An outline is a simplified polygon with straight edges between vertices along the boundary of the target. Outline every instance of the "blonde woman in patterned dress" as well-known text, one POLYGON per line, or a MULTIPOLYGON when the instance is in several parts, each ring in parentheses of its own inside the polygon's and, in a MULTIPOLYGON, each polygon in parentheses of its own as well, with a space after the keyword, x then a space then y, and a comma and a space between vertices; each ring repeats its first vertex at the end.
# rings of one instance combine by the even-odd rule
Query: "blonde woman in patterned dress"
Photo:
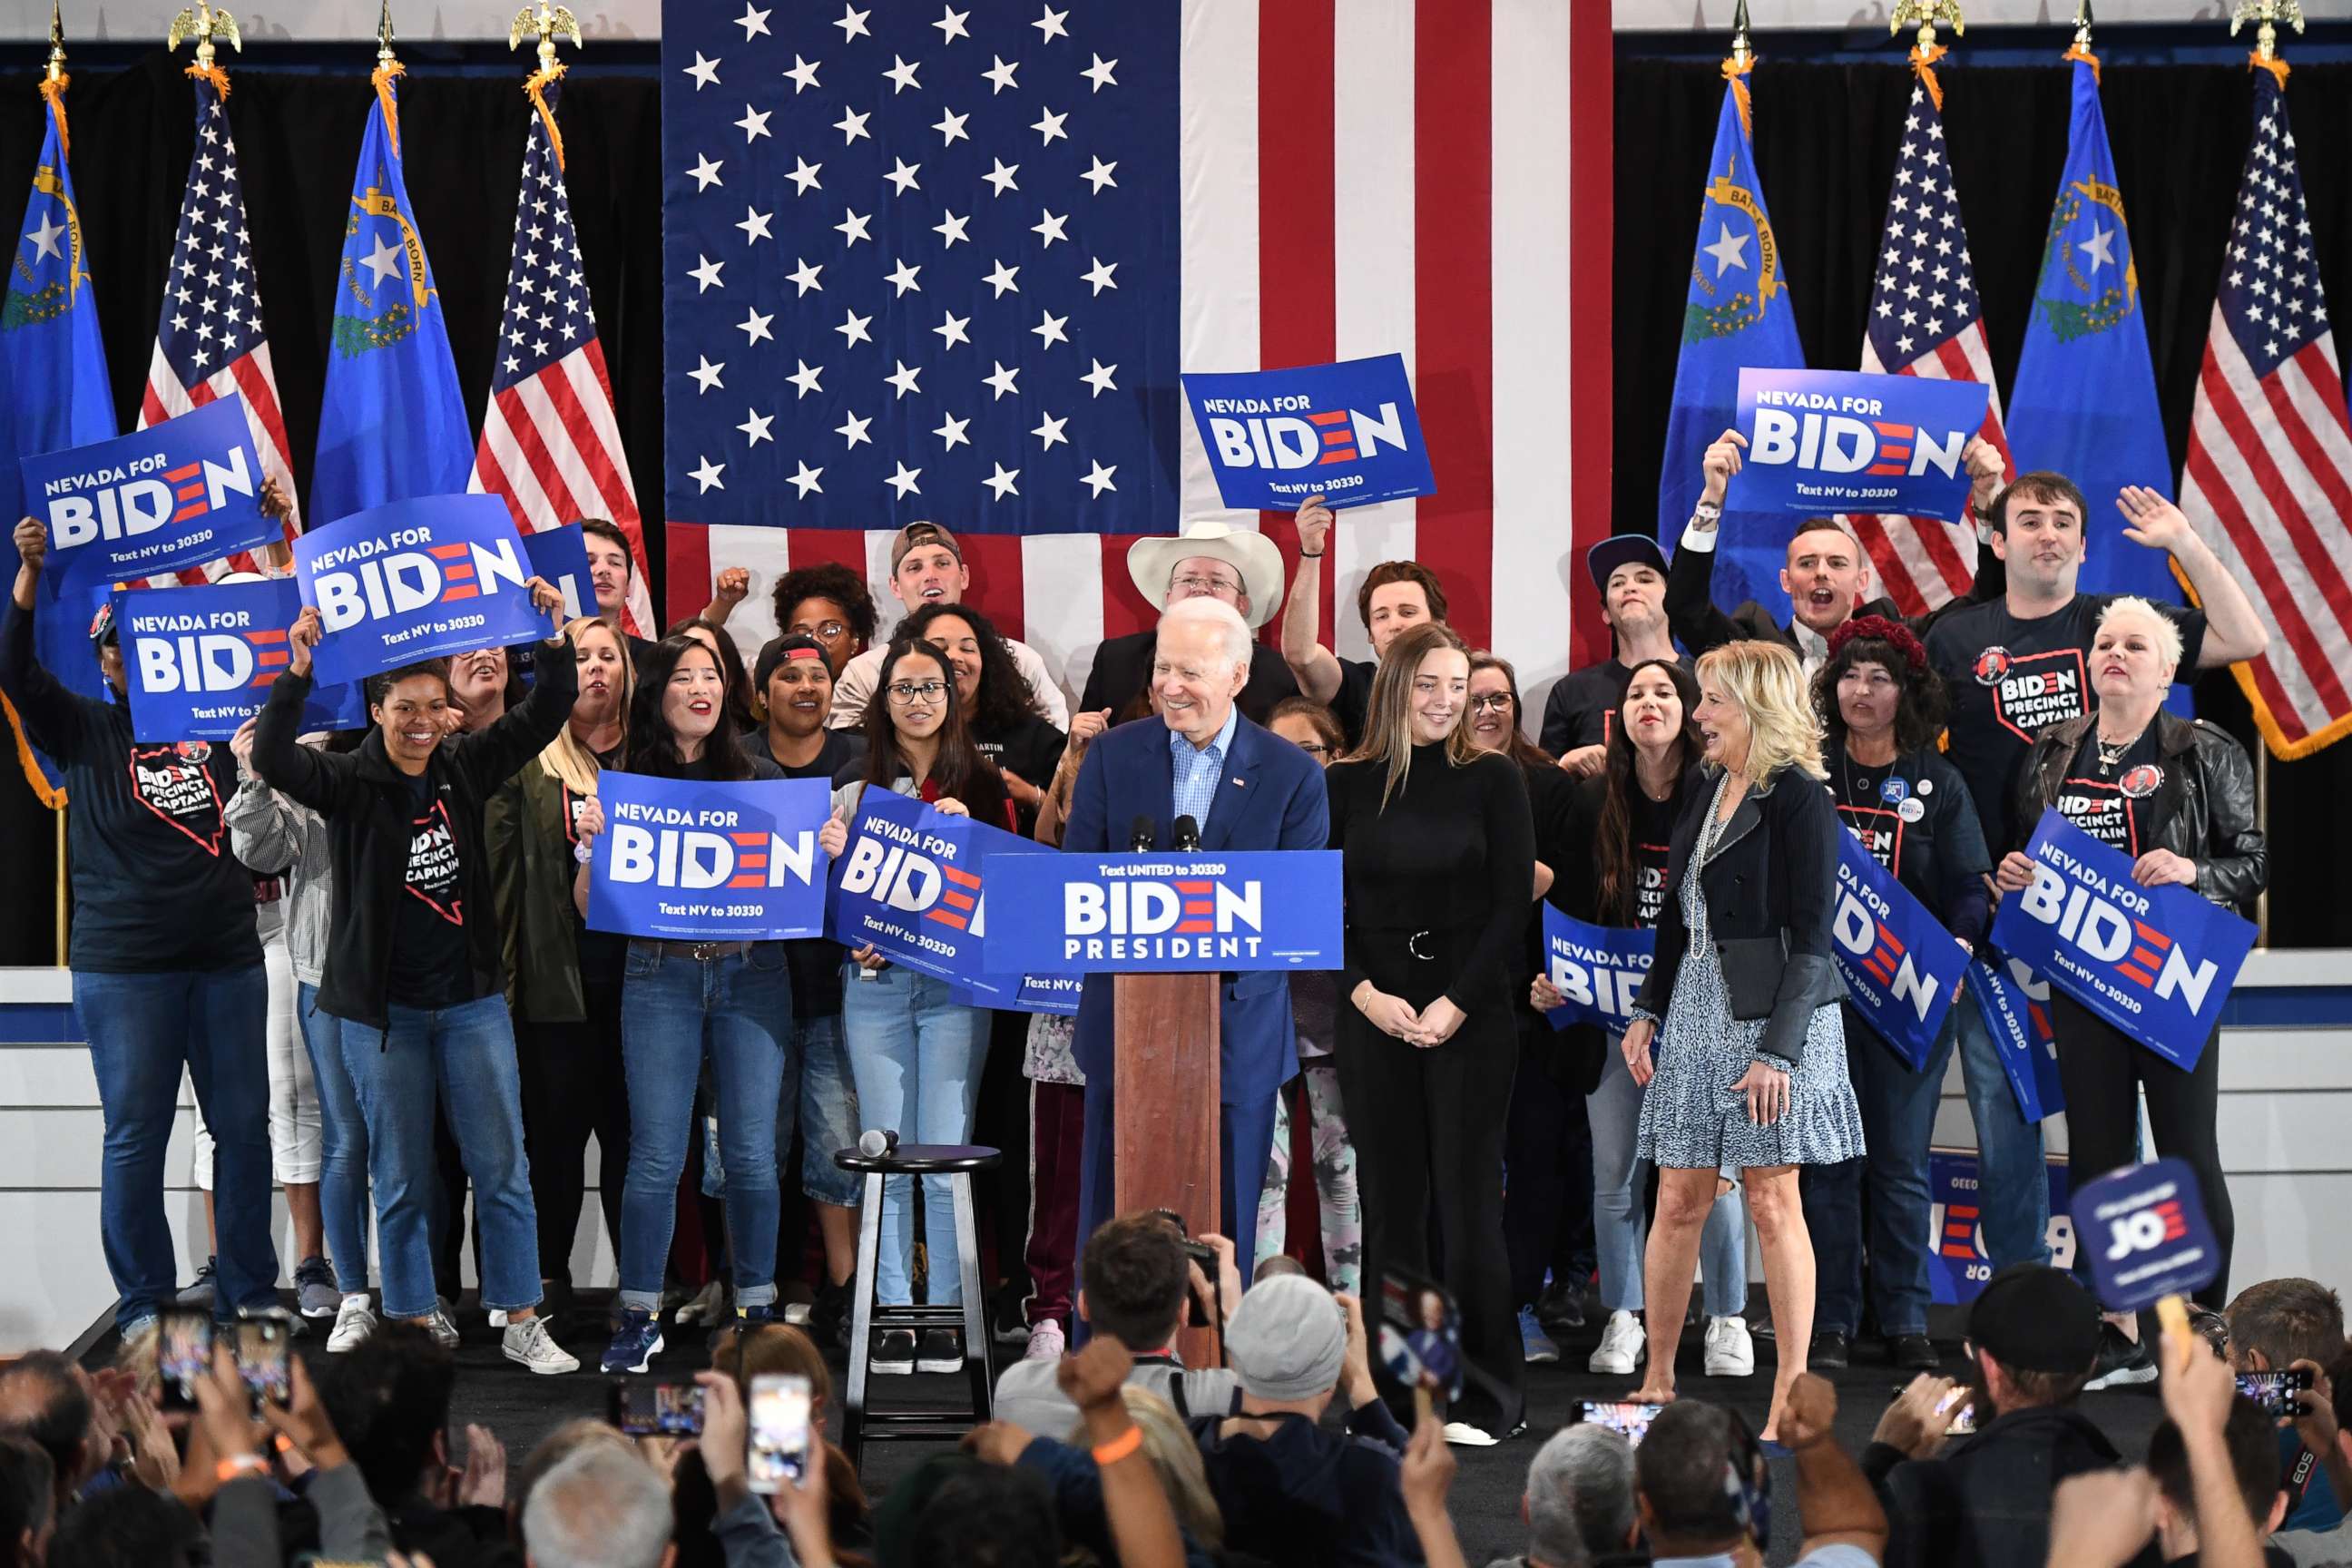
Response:
POLYGON ((1861 1118, 1848 1079, 1839 1002, 1845 994, 1831 950, 1839 823, 1823 782, 1820 730, 1795 653, 1774 643, 1741 640, 1712 650, 1699 659, 1697 720, 1713 788, 1695 791, 1675 832, 1654 963, 1622 1043, 1631 1073, 1644 1086, 1638 1149, 1659 1170, 1659 1196, 1645 1261, 1650 1370, 1636 1400, 1669 1402, 1701 1230, 1717 1193, 1718 1173, 1738 1170, 1761 1244, 1779 1356, 1766 1438, 1770 1439, 1790 1385, 1804 1369, 1814 1301, 1813 1258, 1800 1197, 1798 1166, 1847 1161, 1864 1152, 1861 1118))

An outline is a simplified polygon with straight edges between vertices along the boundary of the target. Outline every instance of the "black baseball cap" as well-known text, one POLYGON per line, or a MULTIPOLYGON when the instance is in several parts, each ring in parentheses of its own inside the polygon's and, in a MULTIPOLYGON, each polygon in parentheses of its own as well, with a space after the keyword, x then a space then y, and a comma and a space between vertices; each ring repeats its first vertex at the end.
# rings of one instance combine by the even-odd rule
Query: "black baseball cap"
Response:
POLYGON ((1587 564, 1596 586, 1605 594, 1610 577, 1617 568, 1632 562, 1651 565, 1663 576, 1668 570, 1667 560, 1654 538, 1643 533, 1619 533, 1601 541, 1590 548, 1587 553, 1587 564))
POLYGON ((2047 1266, 2020 1263, 1996 1271, 1970 1307, 1968 1332, 1971 1342, 1990 1352, 2004 1368, 2071 1376, 2088 1373, 2098 1352, 2102 1320, 2095 1300, 2070 1273, 2047 1266))
POLYGON ((824 647, 817 639, 805 634, 784 634, 771 639, 761 649, 755 663, 753 686, 756 690, 764 691, 770 679, 779 665, 794 657, 811 657, 831 672, 824 647))
POLYGON ((88 636, 95 647, 101 647, 110 643, 119 643, 119 630, 116 625, 112 600, 110 596, 100 601, 89 628, 88 636))

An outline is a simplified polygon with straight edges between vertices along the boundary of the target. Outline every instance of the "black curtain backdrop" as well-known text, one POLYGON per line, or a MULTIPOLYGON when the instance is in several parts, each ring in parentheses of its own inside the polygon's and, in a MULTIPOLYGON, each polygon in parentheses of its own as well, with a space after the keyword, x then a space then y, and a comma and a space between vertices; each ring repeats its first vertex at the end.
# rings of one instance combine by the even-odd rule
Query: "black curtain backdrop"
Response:
MULTIPOLYGON (((2130 229, 2168 447, 2177 477, 2249 131, 2252 87, 2243 65, 2113 65, 2105 68, 2102 99, 2130 229)), ((1755 153, 1809 364, 1832 369, 1856 366, 1898 142, 1915 78, 1903 64, 1799 64, 1767 58, 1752 74, 1755 153)), ((1714 60, 1622 58, 1616 70, 1614 513, 1619 531, 1650 531, 1700 198, 1725 85, 1714 60)), ((1997 377, 2005 397, 2014 374, 2068 139, 2071 75, 2053 50, 2048 67, 1943 67, 1945 140, 1969 237, 1997 377)), ((2352 847, 2341 804, 2352 795, 2352 742, 2296 763, 2271 763, 2272 944, 2299 947, 2352 945, 2352 908, 2339 892, 2352 847)), ((2293 70, 2288 94, 2315 247, 2331 304, 2352 313, 2352 65, 2310 64, 2293 70)), ((2252 724, 2233 679, 2209 674, 2197 687, 2199 710, 2252 742, 2252 724)))
MULTIPOLYGON (((257 268, 298 475, 308 480, 351 174, 370 100, 367 49, 325 52, 258 47, 226 61, 257 268)), ((1898 64, 1815 65, 1767 59, 1754 76, 1757 153, 1810 363, 1854 364, 1911 74, 1898 64)), ((2104 99, 2135 245, 2168 437, 2177 468, 2246 137, 2251 85, 2237 66, 2115 64, 2106 70, 2104 99)), ((1620 529, 1649 529, 1700 188, 1723 89, 1713 61, 1627 58, 1616 75, 1616 517, 1620 529)), ((660 563, 660 128, 653 50, 643 45, 599 45, 566 82, 560 111, 575 222, 654 562, 660 563)), ((467 405, 478 416, 488 390, 526 127, 520 55, 406 44, 402 123, 410 198, 428 244, 467 405)), ((194 135, 190 89, 174 61, 90 49, 74 64, 71 158, 121 423, 134 423, 194 135)), ((2003 390, 2013 372, 2068 131, 2068 71, 2049 68, 1946 68, 1948 139, 2003 390)), ((2352 796, 2352 744, 2272 770, 2273 942, 2281 946, 2352 945, 2352 910, 2334 891, 2352 846, 2335 805, 2352 796)), ((2340 154, 2352 144, 2352 65, 2300 67, 2290 88, 2315 242, 2331 300, 2352 310, 2352 183, 2340 154)), ((0 773, 0 964, 52 963, 53 826, 10 766, 0 773)), ((44 128, 34 73, 0 72, 0 215, 19 216, 44 128)), ((2199 688, 2200 708, 2245 736, 2252 732, 2233 683, 2210 676, 2199 688)))
MULTIPOLYGON (((372 49, 354 43, 323 60, 263 47, 223 57, 257 273, 299 487, 306 493, 317 432, 337 271, 355 161, 371 103, 372 49)), ((660 140, 657 93, 650 47, 602 45, 564 82, 558 111, 575 226, 653 560, 661 560, 660 140)), ((478 422, 487 397, 506 282, 529 109, 520 89, 528 55, 401 45, 410 72, 400 90, 402 149, 414 218, 425 236, 467 408, 478 422)), ((69 65, 69 155, 121 426, 135 425, 195 133, 191 83, 159 52, 126 61, 94 48, 69 65)), ((54 963, 54 826, 9 760, 0 772, 0 963, 54 963)), ((46 125, 35 73, 22 68, 0 75, 0 212, 12 226, 21 214, 46 125)), ((42 57, 26 47, 9 61, 21 68, 42 57)))

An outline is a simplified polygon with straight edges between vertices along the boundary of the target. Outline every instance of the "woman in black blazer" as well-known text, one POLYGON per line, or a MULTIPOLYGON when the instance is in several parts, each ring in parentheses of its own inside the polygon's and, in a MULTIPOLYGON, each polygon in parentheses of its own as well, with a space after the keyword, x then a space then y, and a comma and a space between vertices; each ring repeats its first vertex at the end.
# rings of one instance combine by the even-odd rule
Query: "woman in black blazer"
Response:
POLYGON ((1695 792, 1675 828, 1654 963, 1622 1044, 1632 1076, 1645 1086, 1638 1147, 1660 1172, 1659 1197, 1645 1262, 1651 1368, 1637 1400, 1669 1400, 1701 1228, 1718 1192, 1718 1173, 1738 1169, 1762 1247, 1779 1352, 1769 1438, 1792 1381, 1804 1371, 1813 1303, 1813 1258, 1801 1208, 1797 1166, 1850 1160, 1864 1152, 1860 1116, 1847 1075, 1839 1007, 1844 990, 1831 954, 1839 822, 1822 781, 1821 732, 1795 653, 1776 644, 1743 640, 1712 650, 1700 659, 1698 721, 1713 788, 1695 792))

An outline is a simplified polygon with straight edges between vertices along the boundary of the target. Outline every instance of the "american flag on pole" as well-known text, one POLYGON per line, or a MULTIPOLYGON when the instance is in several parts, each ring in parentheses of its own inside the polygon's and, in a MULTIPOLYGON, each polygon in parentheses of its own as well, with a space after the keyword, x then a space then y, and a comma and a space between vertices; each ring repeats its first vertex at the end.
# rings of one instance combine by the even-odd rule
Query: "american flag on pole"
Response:
MULTIPOLYGON (((1861 355, 1861 370, 1982 383, 1991 388, 1986 418, 1979 433, 2002 452, 2005 476, 2012 468, 1966 236, 1945 150, 1939 88, 1932 69, 1915 54, 1916 76, 1907 110, 1861 355)), ((1923 614, 1969 592, 1976 573, 1977 540, 1973 525, 1891 514, 1852 514, 1843 519, 1867 550, 1885 592, 1907 616, 1923 614)))
MULTIPOLYGON (((164 285, 162 311, 137 424, 142 430, 235 392, 242 396, 248 430, 265 476, 277 480, 291 505, 296 495, 284 417, 278 399, 242 197, 235 142, 223 107, 227 87, 225 72, 193 68, 196 140, 164 285)), ((259 570, 251 552, 239 552, 136 586, 199 585, 230 573, 259 570)), ((300 528, 299 510, 285 522, 289 541, 300 528)))
POLYGON ((1608 651, 1581 552, 1609 531, 1610 32, 1606 7, 1538 0, 1180 0, 1140 5, 970 0, 877 5, 677 2, 664 11, 666 489, 671 609, 699 607, 718 567, 751 567, 754 590, 730 626, 749 646, 772 630, 766 591, 785 569, 832 559, 865 570, 882 595, 889 531, 923 518, 960 532, 978 603, 1078 691, 1100 641, 1151 624, 1124 567, 1133 538, 1208 517, 1264 529, 1296 563, 1288 517, 1224 511, 1178 389, 1179 373, 1292 366, 1399 351, 1412 376, 1438 493, 1344 512, 1334 532, 1323 631, 1343 656, 1367 656, 1354 591, 1372 563, 1412 556, 1440 574, 1457 630, 1517 659, 1527 687, 1608 651))
POLYGON ((642 525, 572 220, 560 147, 550 135, 559 83, 545 82, 530 114, 504 316, 492 384, 467 489, 504 498, 518 527, 527 531, 558 528, 587 517, 612 520, 627 538, 634 564, 624 616, 625 628, 639 636, 657 635, 642 525))
POLYGON ((2266 654, 2231 667, 2269 746, 2282 760, 2309 755, 2352 729, 2352 427, 2316 264, 2282 79, 2257 61, 2252 132, 2195 397, 2179 506, 2248 595, 2270 634, 2266 654))

